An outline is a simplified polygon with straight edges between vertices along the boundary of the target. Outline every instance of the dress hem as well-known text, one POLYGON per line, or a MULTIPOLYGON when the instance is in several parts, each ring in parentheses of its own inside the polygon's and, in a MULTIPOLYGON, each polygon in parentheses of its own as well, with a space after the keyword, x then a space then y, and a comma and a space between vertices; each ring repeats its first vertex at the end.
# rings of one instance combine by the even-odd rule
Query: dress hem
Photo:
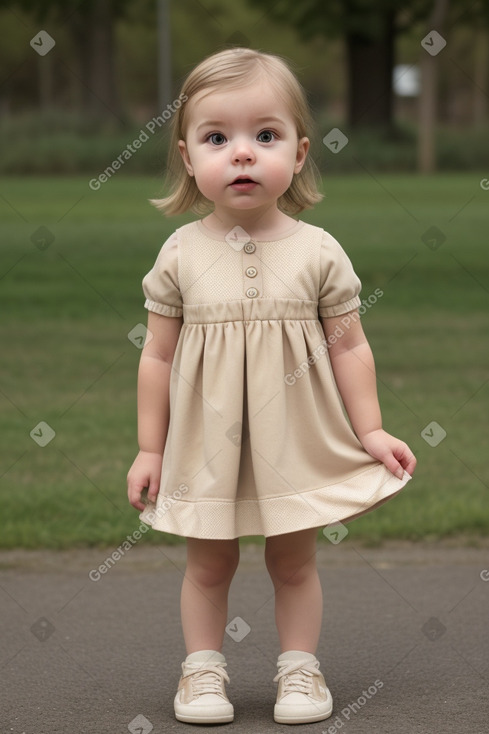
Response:
POLYGON ((396 495, 413 478, 406 471, 400 480, 382 464, 377 464, 367 470, 340 483, 286 496, 264 498, 259 500, 246 498, 232 502, 216 499, 196 503, 188 500, 176 500, 158 496, 157 503, 150 503, 138 517, 155 530, 185 537, 193 537, 203 539, 234 539, 239 537, 260 535, 267 537, 313 528, 349 522, 375 509, 396 495))

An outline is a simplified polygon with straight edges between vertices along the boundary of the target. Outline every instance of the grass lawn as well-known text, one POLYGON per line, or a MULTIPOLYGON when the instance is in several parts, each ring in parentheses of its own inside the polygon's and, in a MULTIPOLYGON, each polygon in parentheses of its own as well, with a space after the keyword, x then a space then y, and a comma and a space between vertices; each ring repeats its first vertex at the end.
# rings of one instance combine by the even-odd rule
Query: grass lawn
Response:
MULTIPOLYGON (((128 340, 128 331, 146 319, 140 282, 168 234, 193 216, 165 219, 146 202, 162 190, 158 179, 125 177, 120 173, 95 192, 88 187, 88 178, 0 179, 1 253, 0 290, 2 321, 0 486, 2 515, 0 547, 117 546, 139 526, 138 514, 126 501, 126 473, 136 454, 136 379, 140 351, 128 340), (57 435, 41 448, 29 434, 43 420, 57 435)), ((385 428, 407 441, 419 459, 415 478, 397 498, 348 526, 350 537, 371 544, 388 537, 416 539, 461 534, 475 539, 489 532, 489 474, 485 458, 488 442, 487 400, 489 371, 487 217, 489 194, 478 185, 484 173, 450 174, 433 177, 364 175, 333 177, 324 181, 325 201, 301 218, 328 230, 340 241, 352 259, 363 284, 362 298, 380 288, 384 294, 365 314, 362 321, 375 355, 385 428)), ((149 530, 140 543, 182 542, 179 538, 149 530)))

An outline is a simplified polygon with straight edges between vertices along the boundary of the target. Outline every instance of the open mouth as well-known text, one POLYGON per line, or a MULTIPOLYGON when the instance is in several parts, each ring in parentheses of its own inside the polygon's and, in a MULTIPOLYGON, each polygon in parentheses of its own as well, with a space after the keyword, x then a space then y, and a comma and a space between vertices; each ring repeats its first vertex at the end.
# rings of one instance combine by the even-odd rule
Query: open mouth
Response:
POLYGON ((233 181, 231 185, 240 184, 254 184, 256 183, 252 178, 244 176, 239 176, 233 181))

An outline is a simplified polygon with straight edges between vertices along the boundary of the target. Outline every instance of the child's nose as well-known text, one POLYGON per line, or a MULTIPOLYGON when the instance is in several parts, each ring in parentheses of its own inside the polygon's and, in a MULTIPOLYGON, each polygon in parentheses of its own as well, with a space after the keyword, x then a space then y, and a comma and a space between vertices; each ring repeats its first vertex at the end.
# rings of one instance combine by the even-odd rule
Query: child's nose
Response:
POLYGON ((240 140, 236 142, 233 151, 233 158, 234 162, 238 163, 245 162, 254 162, 255 156, 253 149, 250 143, 244 140, 240 140))

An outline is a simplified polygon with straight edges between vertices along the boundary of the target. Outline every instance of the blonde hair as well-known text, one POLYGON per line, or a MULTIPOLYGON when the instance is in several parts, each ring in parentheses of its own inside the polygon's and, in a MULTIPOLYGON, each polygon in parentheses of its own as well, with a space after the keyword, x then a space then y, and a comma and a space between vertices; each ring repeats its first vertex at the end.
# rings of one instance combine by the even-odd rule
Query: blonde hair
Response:
MULTIPOLYGON (((288 104, 296 126, 298 139, 308 136, 313 124, 305 92, 286 62, 280 57, 253 49, 236 47, 216 53, 206 58, 190 72, 183 84, 180 97, 184 102, 177 109, 171 122, 171 135, 167 168, 167 180, 170 185, 170 192, 165 198, 149 200, 154 206, 169 215, 181 214, 189 210, 199 214, 208 213, 212 204, 198 189, 194 178, 188 174, 178 148, 178 141, 185 138, 188 123, 187 107, 188 101, 201 91, 244 86, 255 81, 259 72, 264 73, 288 104)), ((311 207, 323 198, 317 187, 319 172, 313 160, 308 155, 301 171, 294 176, 288 189, 278 200, 279 209, 288 214, 296 214, 311 207)))

